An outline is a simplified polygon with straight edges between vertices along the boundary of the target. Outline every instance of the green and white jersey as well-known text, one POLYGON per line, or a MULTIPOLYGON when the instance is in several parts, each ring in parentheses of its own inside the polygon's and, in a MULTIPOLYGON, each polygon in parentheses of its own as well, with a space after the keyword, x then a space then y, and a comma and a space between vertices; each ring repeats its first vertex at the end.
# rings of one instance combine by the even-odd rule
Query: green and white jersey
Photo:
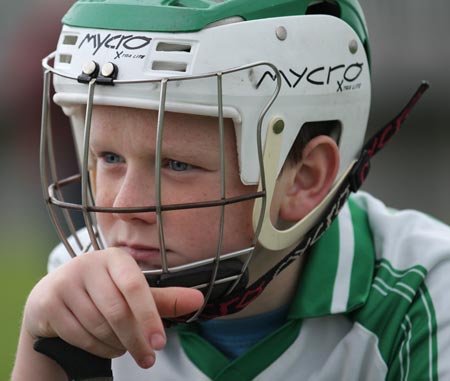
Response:
MULTIPOLYGON (((158 353, 155 366, 148 370, 140 369, 128 354, 113 360, 114 379, 119 381, 178 380, 215 381, 276 380, 344 381, 379 380, 450 380, 450 228, 416 211, 392 211, 365 192, 352 196, 330 228, 309 253, 286 324, 237 359, 231 361, 197 334, 195 326, 179 326, 168 330, 168 345, 158 353)), ((51 255, 50 268, 62 261, 63 252, 61 248, 51 255)))

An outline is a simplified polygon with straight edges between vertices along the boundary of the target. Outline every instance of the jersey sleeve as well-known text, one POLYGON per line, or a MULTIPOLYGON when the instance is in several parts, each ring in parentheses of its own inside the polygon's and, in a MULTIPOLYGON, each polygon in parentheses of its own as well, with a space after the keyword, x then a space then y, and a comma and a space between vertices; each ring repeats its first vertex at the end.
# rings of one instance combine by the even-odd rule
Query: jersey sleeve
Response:
POLYGON ((391 359, 387 380, 450 380, 450 374, 450 278, 450 261, 447 260, 428 273, 424 283, 420 287, 408 311, 405 315, 397 334, 396 348, 391 359))
POLYGON ((356 313, 357 320, 376 334, 380 351, 388 369, 387 380, 450 380, 450 227, 422 213, 410 210, 398 211, 386 208, 381 202, 363 194, 357 201, 367 210, 377 253, 375 270, 372 281, 370 296, 363 309, 356 313))

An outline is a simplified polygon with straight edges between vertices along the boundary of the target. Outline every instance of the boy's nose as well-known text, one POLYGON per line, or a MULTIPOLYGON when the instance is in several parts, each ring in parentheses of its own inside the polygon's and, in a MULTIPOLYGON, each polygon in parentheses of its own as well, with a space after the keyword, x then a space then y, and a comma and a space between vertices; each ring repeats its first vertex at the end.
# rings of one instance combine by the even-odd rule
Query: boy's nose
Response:
MULTIPOLYGON (((122 208, 151 207, 155 206, 155 187, 153 178, 150 176, 144 176, 139 173, 128 172, 126 175, 114 200, 113 207, 122 208)), ((129 221, 134 220, 140 220, 146 223, 152 224, 156 222, 156 212, 147 212, 129 211, 131 212, 119 213, 114 213, 115 217, 120 219, 129 221)))

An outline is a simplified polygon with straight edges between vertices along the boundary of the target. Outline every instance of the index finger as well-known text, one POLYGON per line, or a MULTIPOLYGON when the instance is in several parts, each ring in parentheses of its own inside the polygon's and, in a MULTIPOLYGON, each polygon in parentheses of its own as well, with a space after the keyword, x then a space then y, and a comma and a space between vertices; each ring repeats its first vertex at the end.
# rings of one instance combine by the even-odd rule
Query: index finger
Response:
MULTIPOLYGON (((118 249, 112 249, 108 254, 108 270, 111 277, 117 288, 125 300, 128 306, 141 334, 151 346, 153 349, 158 350, 163 348, 165 344, 165 334, 163 324, 160 316, 150 288, 145 278, 135 260, 126 253, 118 249)), ((139 341, 139 337, 134 339, 139 341)), ((131 348, 127 348, 131 352, 131 348)))

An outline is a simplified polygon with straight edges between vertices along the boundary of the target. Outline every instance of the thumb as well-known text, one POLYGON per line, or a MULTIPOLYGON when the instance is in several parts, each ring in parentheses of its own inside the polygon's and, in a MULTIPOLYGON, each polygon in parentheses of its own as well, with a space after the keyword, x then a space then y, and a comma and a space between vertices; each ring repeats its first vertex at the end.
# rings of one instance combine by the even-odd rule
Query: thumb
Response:
POLYGON ((204 295, 198 290, 189 288, 173 287, 169 287, 165 288, 152 288, 152 294, 160 315, 162 317, 173 317, 182 316, 195 311, 201 308, 204 302, 204 295))

